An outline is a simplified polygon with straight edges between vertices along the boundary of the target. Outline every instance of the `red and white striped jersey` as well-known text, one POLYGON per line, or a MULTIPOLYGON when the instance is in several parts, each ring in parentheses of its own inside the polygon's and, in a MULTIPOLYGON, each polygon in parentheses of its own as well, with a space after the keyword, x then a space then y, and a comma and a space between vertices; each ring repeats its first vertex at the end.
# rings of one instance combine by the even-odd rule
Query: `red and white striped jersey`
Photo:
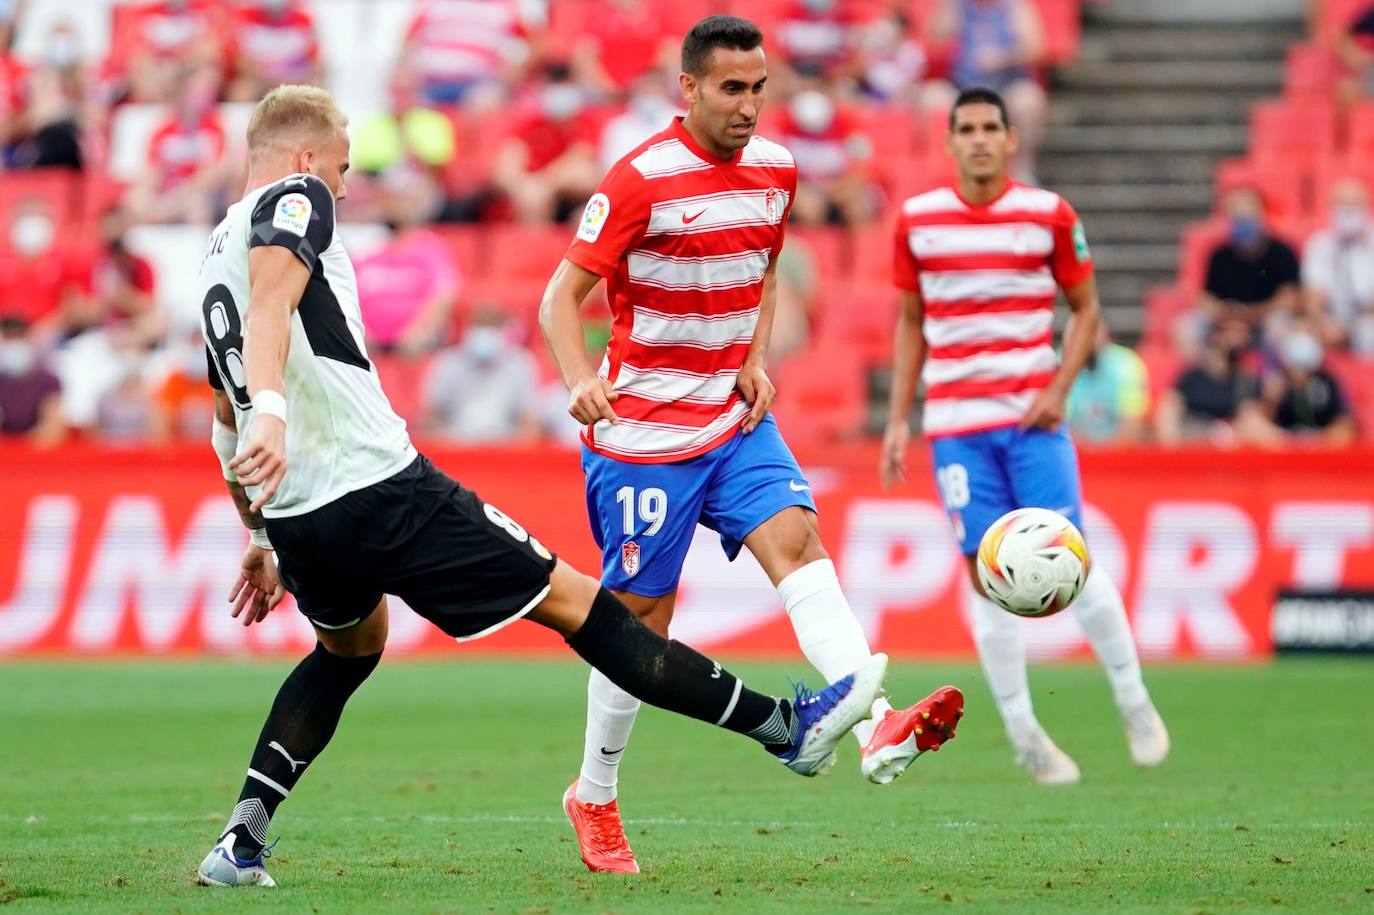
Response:
POLYGON ((920 293, 924 306, 923 334, 928 348, 922 376, 926 389, 923 425, 926 436, 939 437, 1015 425, 1038 394, 1052 379, 1059 365, 1052 343, 1053 308, 1057 287, 1069 288, 1087 279, 1094 270, 1081 223, 1071 206, 1055 192, 1011 183, 1000 196, 986 205, 969 205, 953 187, 940 188, 905 200, 899 217, 895 242, 894 282, 900 289, 920 293))
POLYGON ((583 439, 594 451, 621 460, 644 463, 677 461, 703 454, 731 438, 749 411, 736 388, 737 376, 753 339, 767 267, 783 246, 785 223, 796 189, 796 166, 786 148, 757 136, 725 163, 702 150, 677 117, 670 126, 631 151, 611 169, 588 204, 566 259, 606 278, 613 321, 611 339, 600 372, 620 394, 613 407, 621 421, 614 427, 605 421, 583 431, 583 439))

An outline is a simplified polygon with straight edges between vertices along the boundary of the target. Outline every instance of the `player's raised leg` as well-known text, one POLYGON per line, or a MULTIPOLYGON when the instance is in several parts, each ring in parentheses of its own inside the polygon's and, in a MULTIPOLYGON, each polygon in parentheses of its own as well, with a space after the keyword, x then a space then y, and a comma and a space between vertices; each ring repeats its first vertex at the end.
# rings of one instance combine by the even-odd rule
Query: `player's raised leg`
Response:
MULTIPOLYGON (((703 521, 721 533, 724 550, 733 557, 742 545, 749 548, 777 589, 805 657, 828 679, 861 665, 871 654, 867 639, 843 592, 834 566, 820 539, 810 487, 772 419, 768 415, 754 431, 728 446, 704 505, 703 521)), ((872 781, 885 785, 900 775, 919 754, 950 739, 962 710, 962 695, 951 686, 898 713, 884 697, 874 703, 872 719, 854 728, 861 750, 861 772, 872 781)))
POLYGON ((264 866, 271 818, 310 765, 326 747, 334 733, 347 700, 377 667, 386 641, 388 616, 385 600, 367 599, 375 609, 361 611, 364 618, 336 631, 316 626, 319 643, 296 667, 281 686, 251 756, 247 774, 239 799, 221 836, 198 868, 197 881, 211 886, 276 885, 264 866))

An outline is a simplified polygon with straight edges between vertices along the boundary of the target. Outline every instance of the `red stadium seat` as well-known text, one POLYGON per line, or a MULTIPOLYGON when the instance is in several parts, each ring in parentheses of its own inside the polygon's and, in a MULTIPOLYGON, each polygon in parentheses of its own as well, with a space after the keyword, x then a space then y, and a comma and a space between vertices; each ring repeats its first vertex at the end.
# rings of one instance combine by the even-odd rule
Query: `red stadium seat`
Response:
POLYGON ((1180 240, 1179 284, 1184 288, 1195 292, 1201 289, 1205 281, 1208 260, 1213 249, 1225 239, 1228 228, 1226 220, 1218 216, 1208 220, 1192 223, 1185 227, 1180 240))
POLYGON ((821 283, 830 283, 849 273, 847 236, 844 230, 835 227, 813 226, 788 228, 785 246, 789 248, 799 242, 806 247, 821 283))
POLYGON ((1175 321, 1197 307, 1197 290, 1179 284, 1153 287, 1147 292, 1144 303, 1144 323, 1143 346, 1155 350, 1172 350, 1172 338, 1175 321))
POLYGON ((1370 199, 1374 201, 1374 160, 1367 155, 1360 156, 1352 155, 1327 162, 1315 171, 1312 192, 1312 214, 1319 218, 1324 218, 1327 212, 1332 185, 1350 176, 1363 181, 1369 192, 1370 199))
POLYGON ((1323 0, 1316 28, 1317 32, 1316 36, 1318 43, 1326 47, 1334 47, 1343 33, 1344 34, 1356 15, 1368 6, 1368 0, 1323 0))
POLYGON ((877 281, 863 280, 831 285, 825 292, 819 323, 819 335, 828 340, 843 343, 851 353, 850 359, 867 366, 880 365, 891 360, 892 342, 900 294, 888 276, 877 281))
POLYGON ((1354 160, 1370 161, 1374 156, 1374 101, 1365 101, 1352 106, 1347 115, 1345 152, 1347 156, 1354 160))
POLYGON ((1135 350, 1146 366, 1148 388, 1150 396, 1152 412, 1161 394, 1172 386, 1184 368, 1182 357, 1170 346, 1151 343, 1144 343, 1135 350))
POLYGON ((866 398, 866 380, 860 364, 849 348, 835 341, 826 340, 790 358, 779 371, 779 391, 774 411, 791 441, 831 442, 857 436, 862 431, 866 398))
POLYGON ((1081 33, 1081 0, 1035 0, 1041 16, 1045 35, 1046 65, 1055 66, 1071 62, 1077 58, 1081 33))
POLYGON ((1267 213, 1271 218, 1285 219, 1305 213, 1309 210, 1309 196, 1310 174, 1306 169, 1286 168, 1263 164, 1249 159, 1233 158, 1222 161, 1217 168, 1215 179, 1215 206, 1219 208, 1225 193, 1240 187, 1254 188, 1261 196, 1267 213))
POLYGON ((1327 354, 1324 366, 1336 379, 1349 403, 1351 412, 1365 441, 1374 441, 1374 359, 1357 357, 1349 353, 1332 351, 1327 354))
POLYGON ((390 354, 370 354, 384 390, 394 410, 412 426, 412 433, 423 421, 423 382, 430 360, 426 358, 411 358, 390 354))
POLYGON ((1285 97, 1327 99, 1333 97, 1336 82, 1340 72, 1340 63, 1329 47, 1309 42, 1302 42, 1290 47, 1287 54, 1284 83, 1285 97))
POLYGON ((1251 158, 1259 162, 1293 166, 1298 164, 1311 165, 1322 158, 1329 158, 1336 146, 1337 126, 1337 109, 1333 100, 1316 101, 1304 99, 1300 102, 1281 99, 1272 99, 1255 103, 1251 113, 1251 158))
POLYGON ((5 172, 0 182, 0 225, 7 228, 0 232, 0 253, 8 253, 10 249, 8 226, 19 208, 39 208, 53 221, 57 237, 69 236, 73 227, 82 225, 82 203, 85 187, 80 174, 64 168, 31 169, 5 172))

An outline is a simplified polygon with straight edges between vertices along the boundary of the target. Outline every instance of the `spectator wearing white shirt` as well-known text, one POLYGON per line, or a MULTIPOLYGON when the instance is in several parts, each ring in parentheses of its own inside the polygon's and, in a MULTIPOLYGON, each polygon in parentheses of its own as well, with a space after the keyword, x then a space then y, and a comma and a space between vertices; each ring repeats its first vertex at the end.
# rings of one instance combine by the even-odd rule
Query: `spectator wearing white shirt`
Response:
POLYGON ((1374 355, 1374 226, 1370 219, 1367 188, 1361 180, 1348 177, 1332 186, 1328 226, 1312 236, 1305 249, 1302 261, 1302 282, 1307 311, 1319 324, 1322 335, 1330 345, 1349 345, 1352 350, 1365 355, 1374 355))

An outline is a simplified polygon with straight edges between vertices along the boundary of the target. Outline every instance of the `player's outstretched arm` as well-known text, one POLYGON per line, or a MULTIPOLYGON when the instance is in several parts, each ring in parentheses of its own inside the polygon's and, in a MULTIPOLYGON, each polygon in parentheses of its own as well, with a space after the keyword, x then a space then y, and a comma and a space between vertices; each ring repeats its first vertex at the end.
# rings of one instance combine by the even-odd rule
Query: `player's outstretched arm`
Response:
POLYGON ((539 310, 540 327, 570 394, 569 413, 582 424, 591 425, 603 420, 614 424, 619 420, 610 404, 619 397, 610 382, 598 377, 586 354, 580 308, 584 299, 602 278, 598 275, 564 258, 547 285, 539 310))
POLYGON ((254 409, 245 445, 230 466, 244 486, 262 487, 250 508, 259 512, 276 491, 286 471, 285 433, 286 415, 284 374, 290 341, 290 322, 310 277, 311 270, 292 249, 272 245, 251 248, 249 255, 250 293, 244 337, 244 358, 248 392, 254 409))
POLYGON ((1091 355, 1101 318, 1100 307, 1093 274, 1089 273, 1085 279, 1063 291, 1073 314, 1064 343, 1060 367, 1051 381, 1039 394, 1027 410, 1020 423, 1021 428, 1054 429, 1063 421, 1067 397, 1075 379, 1091 355))
POLYGON ((926 346, 923 334, 924 305, 919 292, 903 290, 895 334, 893 375, 888 407, 888 418, 882 450, 880 473, 884 486, 891 486, 905 480, 905 455, 910 435, 908 419, 915 400, 918 380, 926 355, 926 346))
POLYGON ((777 259, 775 255, 770 262, 764 277, 764 283, 760 299, 760 311, 749 350, 738 374, 737 386, 751 409, 742 426, 743 433, 747 434, 753 431, 763 419, 776 398, 776 389, 766 371, 776 304, 776 275, 777 259))

